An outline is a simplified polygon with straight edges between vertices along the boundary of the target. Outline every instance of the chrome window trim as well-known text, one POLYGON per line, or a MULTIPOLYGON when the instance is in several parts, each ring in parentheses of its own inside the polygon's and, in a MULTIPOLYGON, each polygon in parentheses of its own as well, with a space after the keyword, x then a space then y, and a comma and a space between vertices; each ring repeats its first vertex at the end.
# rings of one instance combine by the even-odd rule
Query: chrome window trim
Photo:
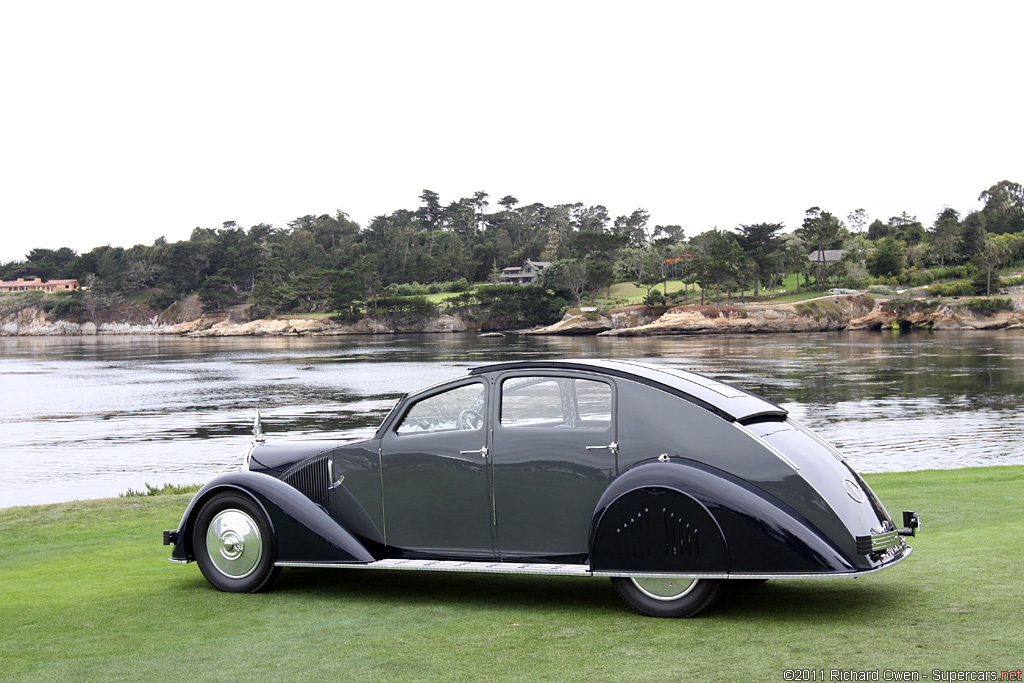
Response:
MULTIPOLYGON (((389 430, 392 436, 400 439, 412 436, 421 436, 435 432, 408 432, 403 434, 399 433, 398 429, 408 417, 412 409, 421 402, 446 393, 475 384, 480 384, 483 388, 484 408, 486 412, 487 396, 491 386, 482 378, 476 377, 451 379, 431 386, 421 391, 408 394, 399 401, 388 415, 396 412, 401 405, 405 402, 405 409, 396 417, 389 430), (427 393, 433 389, 441 389, 431 394, 427 393), (469 380, 462 382, 458 381, 463 379, 469 380)), ((446 430, 438 433, 446 433, 459 430, 446 430)), ((381 426, 388 421, 386 417, 381 426)))

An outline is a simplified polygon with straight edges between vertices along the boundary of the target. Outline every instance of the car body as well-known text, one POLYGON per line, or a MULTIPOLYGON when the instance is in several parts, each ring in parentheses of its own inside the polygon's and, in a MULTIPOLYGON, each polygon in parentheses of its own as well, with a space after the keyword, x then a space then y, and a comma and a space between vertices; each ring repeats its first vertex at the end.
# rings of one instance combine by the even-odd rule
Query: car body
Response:
POLYGON ((704 376, 659 365, 617 360, 546 360, 500 363, 472 369, 466 375, 405 395, 369 439, 354 441, 265 441, 256 422, 256 437, 241 469, 216 476, 195 495, 176 530, 163 532, 175 563, 196 560, 210 583, 222 590, 251 593, 267 586, 281 567, 333 567, 495 572, 611 577, 621 596, 637 611, 654 616, 692 616, 706 609, 728 581, 860 575, 890 566, 911 554, 903 536, 914 536, 919 517, 907 511, 900 531, 870 488, 834 448, 789 417, 785 409, 753 394, 704 376))

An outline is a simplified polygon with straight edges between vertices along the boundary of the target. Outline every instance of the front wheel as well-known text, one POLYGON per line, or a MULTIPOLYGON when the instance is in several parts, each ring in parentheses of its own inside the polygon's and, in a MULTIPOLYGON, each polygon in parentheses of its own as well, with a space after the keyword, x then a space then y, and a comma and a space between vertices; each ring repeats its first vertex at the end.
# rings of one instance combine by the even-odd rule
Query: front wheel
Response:
POLYGON ((261 508, 248 496, 235 493, 221 493, 208 500, 199 511, 193 531, 193 547, 197 562, 203 575, 214 587, 227 592, 257 592, 267 587, 280 571, 274 564, 274 539, 269 522, 261 508))
POLYGON ((708 579, 615 577, 611 579, 618 593, 629 606, 641 614, 656 617, 684 618, 697 616, 710 607, 717 598, 721 589, 721 581, 708 579))

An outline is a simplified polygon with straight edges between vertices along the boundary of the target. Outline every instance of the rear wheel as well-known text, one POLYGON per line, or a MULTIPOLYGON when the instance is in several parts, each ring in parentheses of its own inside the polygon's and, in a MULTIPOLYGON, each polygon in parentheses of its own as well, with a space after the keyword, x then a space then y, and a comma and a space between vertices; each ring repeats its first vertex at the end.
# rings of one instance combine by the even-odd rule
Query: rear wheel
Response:
POLYGON ((614 577, 612 581, 618 593, 627 604, 641 614, 656 617, 685 618, 697 616, 711 606, 718 596, 721 589, 721 581, 705 579, 614 577))
POLYGON ((261 508, 250 497, 236 493, 221 493, 208 500, 199 511, 193 531, 193 547, 197 562, 204 576, 214 587, 227 592, 256 592, 265 589, 281 570, 274 566, 275 548, 270 524, 261 508))

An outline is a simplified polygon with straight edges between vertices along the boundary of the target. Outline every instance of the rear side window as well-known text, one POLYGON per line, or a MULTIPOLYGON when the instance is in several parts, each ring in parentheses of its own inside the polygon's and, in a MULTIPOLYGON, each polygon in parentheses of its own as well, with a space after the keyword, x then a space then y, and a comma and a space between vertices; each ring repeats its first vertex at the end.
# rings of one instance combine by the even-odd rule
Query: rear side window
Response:
POLYGON ((612 415, 612 387, 605 382, 574 378, 544 377, 518 377, 506 379, 502 383, 501 393, 500 424, 506 428, 530 427, 534 428, 589 429, 603 430, 610 426, 612 415))

